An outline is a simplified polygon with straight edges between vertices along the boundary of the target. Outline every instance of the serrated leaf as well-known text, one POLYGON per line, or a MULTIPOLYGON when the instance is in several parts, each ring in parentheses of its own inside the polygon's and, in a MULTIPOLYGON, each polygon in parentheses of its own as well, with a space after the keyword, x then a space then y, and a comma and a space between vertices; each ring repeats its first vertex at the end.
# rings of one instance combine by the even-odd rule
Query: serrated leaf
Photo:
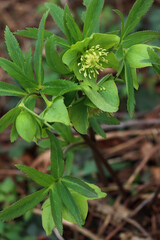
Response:
POLYGON ((84 24, 83 33, 84 38, 88 37, 94 32, 95 28, 96 25, 99 20, 99 17, 104 4, 104 0, 92 0, 89 5, 87 9, 85 20, 84 24))
POLYGON ((32 52, 30 48, 27 54, 26 52, 24 66, 24 70, 25 74, 27 74, 32 81, 35 82, 33 69, 32 56, 32 52))
POLYGON ((87 134, 87 130, 89 126, 88 117, 88 108, 84 103, 84 101, 80 101, 82 102, 78 102, 74 104, 70 107, 69 113, 71 121, 75 129, 82 134, 87 134))
POLYGON ((133 30, 140 21, 141 19, 147 12, 150 8, 154 0, 137 0, 130 11, 126 22, 124 28, 124 32, 123 30, 122 37, 124 38, 133 30))
POLYGON ((23 72, 21 68, 14 63, 6 59, 2 58, 0 58, 0 66, 12 77, 19 82, 19 83, 24 89, 28 89, 33 88, 34 90, 37 86, 35 82, 34 84, 31 79, 23 72))
POLYGON ((133 45, 137 44, 146 43, 160 38, 160 33, 154 31, 148 30, 146 31, 141 31, 133 33, 129 35, 122 41, 122 45, 124 48, 128 48, 132 46, 133 45))
POLYGON ((11 32, 8 27, 6 27, 5 32, 5 39, 9 55, 10 55, 10 57, 13 61, 14 62, 20 67, 23 68, 24 66, 24 58, 18 43, 16 39, 11 32))
POLYGON ((71 43, 76 43, 74 42, 81 41, 83 38, 81 32, 72 15, 71 14, 69 9, 67 5, 65 5, 64 14, 64 23, 65 31, 67 34, 68 39, 72 40, 71 41, 71 43))
POLYGON ((107 194, 103 192, 102 192, 100 188, 94 184, 91 184, 87 183, 90 187, 94 189, 97 195, 97 197, 95 198, 90 198, 93 199, 98 199, 106 197, 107 194))
POLYGON ((23 97, 27 95, 27 93, 23 90, 16 86, 0 81, 0 96, 14 96, 23 97))
POLYGON ((45 231, 47 236, 51 234, 53 229, 55 226, 55 224, 53 220, 51 209, 50 202, 49 204, 50 200, 51 199, 47 199, 42 206, 42 225, 45 231))
POLYGON ((43 16, 40 23, 38 33, 38 38, 36 44, 34 56, 34 64, 35 72, 38 84, 39 84, 39 88, 40 87, 43 81, 42 66, 42 52, 44 37, 44 31, 46 19, 48 15, 48 12, 46 12, 43 16))
POLYGON ((50 13, 56 24, 57 24, 64 34, 65 34, 65 31, 63 22, 64 10, 57 6, 56 4, 52 3, 45 3, 45 5, 50 11, 50 13))
POLYGON ((127 107, 129 113, 132 118, 133 115, 135 104, 134 90, 133 83, 133 77, 132 73, 131 68, 128 63, 129 62, 125 62, 125 74, 126 84, 128 96, 127 107))
POLYGON ((113 11, 118 14, 121 19, 121 32, 123 32, 124 28, 124 17, 121 11, 120 11, 116 9, 113 10, 113 11))
POLYGON ((54 178, 52 176, 37 170, 31 167, 30 167, 23 165, 17 164, 16 167, 23 172, 34 181, 38 184, 44 187, 48 187, 53 184, 54 180, 54 178))
POLYGON ((54 134, 49 131, 47 131, 47 133, 50 139, 51 145, 51 172, 52 174, 55 179, 59 179, 63 175, 64 171, 64 167, 63 154, 61 147, 58 140, 54 135, 54 134))
POLYGON ((62 200, 63 203, 67 209, 68 209, 75 219, 78 225, 81 226, 82 221, 80 212, 79 211, 78 207, 75 202, 70 192, 69 191, 62 182, 57 183, 58 191, 62 200))
POLYGON ((84 196, 89 198, 96 197, 97 195, 95 191, 93 190, 95 189, 90 188, 88 185, 88 184, 81 180, 77 178, 69 176, 65 176, 67 177, 63 177, 62 180, 63 184, 68 188, 69 188, 78 193, 84 196))
POLYGON ((19 113, 20 112, 20 108, 17 107, 7 112, 0 120, 0 133, 2 133, 7 127, 13 123, 16 117, 19 113))
POLYGON ((56 96, 61 96, 68 92, 81 90, 81 87, 77 84, 73 82, 67 80, 61 79, 56 79, 58 80, 54 80, 50 83, 46 83, 45 86, 44 84, 41 91, 46 94, 56 96))
POLYGON ((51 206, 52 215, 55 225, 57 228, 60 234, 62 235, 63 231, 62 218, 62 201, 59 195, 59 193, 57 189, 57 185, 55 185, 50 191, 49 193, 51 206))
POLYGON ((0 220, 3 221, 7 221, 18 217, 22 215, 29 210, 31 210, 33 208, 47 196, 48 191, 49 190, 45 188, 38 191, 36 192, 26 197, 25 197, 12 205, 8 207, 2 211, 0 211, 0 220))
MULTIPOLYGON (((55 41, 57 45, 62 47, 65 48, 69 48, 69 44, 67 40, 60 37, 52 33, 47 31, 48 30, 44 30, 44 40, 47 40, 49 37, 54 36, 55 41)), ((14 33, 17 35, 30 38, 35 39, 39 38, 38 37, 38 28, 27 28, 24 30, 19 30, 16 32, 14 33)))
POLYGON ((61 74, 65 74, 64 75, 69 73, 70 72, 66 67, 62 61, 62 56, 59 55, 56 50, 56 42, 57 42, 54 35, 52 36, 51 37, 47 39, 45 46, 45 50, 47 63, 50 68, 56 72, 61 74))
POLYGON ((16 141, 19 136, 18 133, 16 129, 15 122, 12 127, 12 129, 10 135, 10 139, 11 143, 15 141, 15 139, 16 141))
POLYGON ((106 138, 106 134, 96 119, 97 118, 92 118, 94 117, 90 118, 90 120, 91 126, 96 133, 97 134, 103 137, 104 138, 106 138))

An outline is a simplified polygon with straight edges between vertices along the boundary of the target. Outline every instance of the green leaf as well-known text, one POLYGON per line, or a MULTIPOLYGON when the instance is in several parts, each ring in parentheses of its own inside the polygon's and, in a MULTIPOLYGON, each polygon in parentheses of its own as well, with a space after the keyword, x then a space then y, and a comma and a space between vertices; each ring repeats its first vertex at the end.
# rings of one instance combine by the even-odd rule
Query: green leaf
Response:
POLYGON ((149 66, 151 66, 151 63, 149 62, 144 62, 144 60, 149 60, 148 49, 148 48, 152 48, 151 46, 142 44, 136 44, 138 45, 133 45, 133 46, 129 48, 126 54, 126 60, 132 69, 133 68, 143 68, 149 66))
POLYGON ((51 209, 54 222, 60 234, 62 235, 63 231, 62 218, 62 201, 60 197, 58 192, 57 185, 55 185, 50 191, 49 193, 51 206, 51 209))
POLYGON ((94 189, 97 195, 97 197, 95 198, 90 198, 93 200, 94 199, 98 199, 106 197, 107 194, 103 192, 101 192, 101 189, 97 186, 93 184, 90 184, 86 183, 93 189, 94 189))
POLYGON ((143 16, 145 15, 151 6, 154 0, 137 0, 130 11, 126 22, 124 28, 124 32, 123 30, 122 36, 123 38, 131 32, 136 26, 140 21, 143 16))
POLYGON ((34 74, 33 70, 32 57, 32 52, 31 47, 25 57, 24 70, 25 74, 28 75, 31 80, 35 83, 34 74))
POLYGON ((48 12, 46 12, 43 16, 40 23, 38 33, 38 38, 36 44, 34 56, 34 64, 35 72, 38 84, 39 84, 39 88, 40 87, 43 81, 42 68, 42 52, 44 37, 44 31, 46 19, 48 15, 48 12))
POLYGON ((73 104, 70 108, 69 113, 71 121, 74 127, 79 133, 83 134, 87 134, 87 130, 89 126, 88 119, 88 108, 84 103, 84 101, 80 101, 80 102, 73 104))
POLYGON ((124 48, 128 48, 132 46, 133 45, 137 44, 146 43, 160 38, 160 33, 154 31, 148 30, 146 31, 141 31, 133 33, 129 35, 122 41, 122 45, 124 48))
POLYGON ((19 82, 20 85, 25 89, 33 88, 34 90, 37 87, 35 82, 34 84, 31 79, 25 74, 21 68, 14 63, 6 59, 2 58, 0 58, 0 66, 12 77, 19 82))
POLYGON ((104 0, 92 0, 87 9, 84 25, 83 32, 84 39, 85 38, 89 36, 94 32, 95 28, 96 25, 99 20, 99 17, 102 10, 104 4, 104 0))
POLYGON ((26 212, 32 209, 47 196, 48 190, 49 189, 44 188, 22 199, 0 212, 0 220, 3 221, 7 221, 18 217, 22 215, 26 212))
POLYGON ((94 117, 90 118, 91 127, 93 128, 96 133, 97 134, 103 137, 104 138, 106 138, 106 134, 96 119, 97 118, 92 118, 94 117))
POLYGON ((99 115, 95 116, 95 117, 99 123, 109 125, 119 125, 120 124, 119 120, 110 114, 108 113, 100 113, 99 115))
POLYGON ((58 182, 57 187, 58 187, 58 191, 62 200, 62 201, 65 206, 70 212, 73 216, 79 226, 81 226, 82 221, 80 212, 79 211, 78 207, 73 198, 70 192, 69 191, 62 182, 58 182))
POLYGON ((76 43, 74 42, 81 41, 83 39, 82 34, 72 15, 71 14, 71 13, 66 3, 64 11, 64 23, 65 31, 67 34, 68 39, 71 39, 71 43, 76 43))
POLYGON ((47 199, 42 206, 42 225, 45 231, 47 236, 51 234, 53 229, 55 226, 55 224, 53 220, 51 209, 50 203, 50 199, 47 199))
POLYGON ((52 174, 55 179, 59 179, 63 175, 64 171, 64 167, 63 154, 61 147, 58 140, 54 135, 54 134, 49 131, 47 131, 48 135, 50 139, 51 145, 51 172, 52 174))
MULTIPOLYGON (((54 36, 54 37, 56 44, 64 48, 69 48, 69 44, 67 40, 60 37, 52 33, 47 31, 48 30, 44 30, 44 40, 47 40, 49 37, 54 36)), ((36 28, 27 28, 24 30, 20 30, 14 33, 17 35, 30 38, 37 39, 38 37, 38 29, 36 28)))
POLYGON ((47 83, 43 85, 41 92, 49 95, 56 96, 60 96, 64 95, 64 94, 69 92, 81 90, 81 87, 75 83, 68 80, 60 79, 55 79, 57 80, 52 80, 52 82, 47 83))
POLYGON ((10 31, 8 27, 6 27, 5 32, 5 39, 9 55, 10 55, 10 57, 13 61, 14 62, 20 67, 23 68, 24 66, 24 58, 18 43, 16 39, 10 31))
POLYGON ((49 187, 52 183, 53 185, 54 179, 52 176, 37 170, 31 167, 30 167, 23 165, 17 164, 16 167, 23 172, 34 181, 38 184, 44 187, 49 187))
POLYGON ((2 133, 6 128, 13 123, 16 117, 19 113, 20 112, 20 108, 17 107, 7 112, 0 120, 0 133, 2 133))
POLYGON ((69 188, 78 193, 89 198, 96 197, 97 195, 94 190, 95 189, 93 189, 88 186, 88 184, 81 180, 77 178, 69 176, 65 176, 67 177, 63 177, 62 180, 63 184, 68 188, 69 188))
POLYGON ((83 90, 87 96, 96 107, 101 110, 107 112, 116 112, 118 110, 118 106, 115 106, 107 102, 103 96, 98 92, 92 89, 88 86, 84 85, 81 84, 83 90))
POLYGON ((52 3, 45 3, 45 5, 50 11, 50 13, 56 24, 57 24, 64 34, 65 34, 64 24, 63 22, 64 10, 57 6, 56 4, 52 3))
POLYGON ((59 55, 56 50, 56 42, 57 42, 55 37, 54 35, 52 36, 51 37, 47 39, 45 46, 46 58, 48 66, 54 71, 61 74, 65 74, 64 75, 69 73, 70 72, 66 67, 62 61, 62 56, 59 55))
POLYGON ((133 82, 133 78, 132 71, 128 63, 129 62, 125 62, 125 74, 126 84, 128 96, 127 107, 129 113, 132 118, 134 110, 135 102, 134 91, 133 82))
POLYGON ((120 11, 116 9, 113 10, 113 11, 118 14, 121 19, 121 32, 125 31, 124 30, 124 17, 121 11, 120 11))
POLYGON ((48 122, 60 122, 65 124, 66 125, 70 125, 70 120, 69 118, 67 109, 64 103, 63 97, 57 97, 51 105, 51 106, 48 107, 42 114, 44 120, 48 122))
POLYGON ((15 141, 15 139, 16 141, 19 136, 18 133, 16 129, 15 122, 12 127, 12 129, 10 135, 10 139, 11 143, 15 141))
POLYGON ((27 93, 23 90, 18 87, 15 86, 4 82, 0 81, 0 96, 13 96, 24 97, 27 93))
MULTIPOLYGON (((85 220, 87 216, 88 210, 88 206, 87 199, 83 196, 75 192, 71 191, 71 195, 75 202, 79 210, 82 221, 82 225, 85 224, 85 220)), ((64 206, 63 205, 62 216, 63 218, 68 221, 73 223, 77 223, 74 218, 70 211, 69 210, 69 209, 64 206)))
POLYGON ((66 175, 70 175, 72 171, 73 163, 74 159, 74 155, 73 151, 68 151, 66 156, 65 167, 66 175))
POLYGON ((100 88, 99 92, 101 95, 105 100, 108 104, 114 108, 118 110, 119 102, 118 90, 116 85, 114 81, 113 80, 109 80, 102 83, 99 83, 100 88))
POLYGON ((25 141, 29 142, 33 141, 33 137, 34 138, 37 131, 37 122, 35 118, 29 113, 26 111, 25 110, 21 111, 21 112, 16 119, 16 129, 18 133, 25 141))
POLYGON ((53 126, 56 131, 67 143, 71 143, 75 141, 75 139, 74 139, 72 131, 70 126, 67 126, 63 124, 59 123, 55 123, 53 126))
POLYGON ((148 49, 147 48, 150 59, 152 63, 152 65, 155 71, 158 75, 160 78, 160 57, 153 49, 149 48, 148 49))

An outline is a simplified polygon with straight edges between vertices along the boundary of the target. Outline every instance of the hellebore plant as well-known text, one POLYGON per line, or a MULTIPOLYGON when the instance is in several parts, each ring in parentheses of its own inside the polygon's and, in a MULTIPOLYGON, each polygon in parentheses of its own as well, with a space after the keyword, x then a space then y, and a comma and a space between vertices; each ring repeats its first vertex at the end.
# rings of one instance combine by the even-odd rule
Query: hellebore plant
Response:
POLYGON ((127 107, 130 115, 133 116, 135 103, 134 96, 134 89, 138 89, 136 69, 151 66, 160 77, 160 56, 156 51, 160 51, 159 47, 146 44, 160 37, 160 33, 152 31, 143 31, 131 33, 140 20, 151 7, 153 0, 137 0, 131 10, 125 23, 122 13, 118 10, 114 10, 121 17, 121 30, 114 33, 103 34, 99 33, 99 17, 105 0, 83 0, 87 10, 83 13, 82 19, 84 23, 83 32, 78 27, 67 5, 62 9, 51 3, 45 3, 48 10, 43 16, 38 29, 32 28, 18 31, 16 35, 37 39, 34 55, 30 49, 26 54, 22 52, 16 39, 7 26, 5 32, 5 38, 8 51, 11 61, 0 57, 0 66, 19 84, 13 85, 0 81, 0 96, 13 96, 22 98, 17 105, 0 119, 0 133, 12 124, 10 139, 13 143, 19 136, 28 142, 33 141, 42 148, 51 148, 51 162, 50 175, 27 166, 17 164, 17 168, 23 172, 34 181, 44 188, 22 199, 0 212, 0 220, 5 221, 21 216, 27 211, 33 208, 42 201, 42 223, 47 235, 51 234, 53 228, 56 226, 61 235, 63 233, 62 218, 80 225, 84 225, 88 210, 87 200, 102 198, 106 196, 97 186, 83 181, 78 178, 71 176, 74 152, 84 139, 99 160, 98 165, 102 172, 105 165, 119 185, 120 190, 124 190, 113 171, 107 162, 99 163, 102 158, 99 151, 95 149, 94 144, 89 134, 90 130, 104 137, 106 136, 99 123, 114 125, 120 122, 112 115, 119 109, 119 97, 116 83, 125 83, 128 95, 127 107), (45 23, 49 12, 65 36, 65 39, 45 30, 45 23), (45 54, 46 62, 51 71, 60 75, 61 79, 52 79, 46 80, 43 65, 45 60, 42 56, 42 51, 45 40, 45 54), (39 97, 46 104, 43 110, 39 115, 34 111, 36 102, 39 97), (105 68, 112 68, 117 71, 117 75, 107 74, 101 79, 97 79, 99 75, 105 68), (75 138, 72 133, 71 126, 79 133, 81 137, 75 138), (56 138, 55 133, 61 137, 56 138))

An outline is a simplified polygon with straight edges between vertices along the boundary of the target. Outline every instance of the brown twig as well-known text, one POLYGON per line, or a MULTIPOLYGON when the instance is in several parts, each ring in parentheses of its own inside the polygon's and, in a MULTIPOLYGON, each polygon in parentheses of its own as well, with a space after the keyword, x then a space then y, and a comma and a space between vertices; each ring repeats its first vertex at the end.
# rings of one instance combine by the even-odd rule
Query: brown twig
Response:
POLYGON ((109 164, 105 159, 100 151, 97 147, 95 143, 91 141, 91 140, 88 135, 81 135, 83 139, 84 139, 86 143, 92 150, 95 155, 103 164, 111 175, 114 180, 119 188, 120 191, 124 199, 126 198, 126 192, 116 174, 113 170, 109 164))

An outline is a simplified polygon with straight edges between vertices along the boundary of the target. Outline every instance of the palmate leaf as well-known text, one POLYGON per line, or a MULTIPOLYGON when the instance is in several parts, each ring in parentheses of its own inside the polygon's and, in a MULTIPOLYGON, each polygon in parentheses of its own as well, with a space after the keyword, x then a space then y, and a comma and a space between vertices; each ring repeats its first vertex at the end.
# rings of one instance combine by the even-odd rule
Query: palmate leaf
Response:
POLYGON ((50 175, 42 172, 30 167, 23 165, 17 164, 16 167, 23 172, 34 181, 38 184, 44 187, 48 187, 53 184, 54 180, 54 178, 50 175))
POLYGON ((64 171, 64 167, 63 154, 61 147, 58 140, 54 135, 54 134, 49 131, 47 131, 47 133, 50 139, 51 147, 51 171, 52 175, 55 179, 59 179, 63 175, 64 171))
POLYGON ((5 39, 9 55, 10 55, 10 57, 13 61, 14 62, 20 67, 23 68, 24 66, 24 58, 22 52, 16 39, 10 31, 8 27, 6 27, 5 32, 5 39))
POLYGON ((63 231, 62 218, 62 201, 59 195, 58 188, 57 190, 57 185, 56 185, 50 190, 49 194, 51 206, 51 210, 54 222, 60 234, 62 235, 63 231))
POLYGON ((12 205, 8 207, 2 211, 0 213, 0 221, 7 221, 18 217, 22 215, 29 210, 33 208, 46 197, 48 193, 48 189, 44 188, 18 201, 12 205))
POLYGON ((24 97, 27 93, 23 90, 16 86, 0 81, 0 96, 13 96, 24 97))
POLYGON ((99 17, 104 4, 104 0, 92 0, 89 5, 87 9, 85 20, 84 24, 83 33, 84 38, 88 37, 94 32, 95 28, 96 25, 99 20, 99 17))
POLYGON ((42 206, 42 225, 45 231, 47 236, 48 236, 52 233, 53 229, 55 226, 55 224, 53 220, 51 209, 50 203, 50 199, 47 199, 42 206))
POLYGON ((46 19, 48 15, 48 12, 46 12, 43 16, 40 23, 38 33, 38 39, 37 39, 35 51, 34 56, 34 64, 35 72, 38 84, 40 88, 43 81, 42 66, 42 52, 44 37, 44 30, 46 19))
POLYGON ((63 177, 62 180, 63 184, 68 188, 69 188, 78 193, 86 197, 91 198, 89 197, 93 198, 91 197, 97 197, 97 195, 95 191, 87 184, 83 181, 77 178, 69 176, 65 176, 67 177, 63 177))
POLYGON ((79 211, 78 207, 71 194, 67 188, 62 182, 58 182, 57 187, 58 187, 58 191, 63 203, 65 206, 70 212, 73 216, 76 222, 80 227, 82 223, 83 222, 81 218, 81 215, 79 211))
POLYGON ((122 33, 122 38, 125 38, 136 26, 140 21, 141 19, 147 12, 151 6, 154 0, 137 0, 130 11, 122 33))
POLYGON ((6 59, 2 58, 0 58, 0 66, 12 77, 19 82, 20 85, 25 89, 30 90, 28 89, 33 89, 37 88, 36 82, 35 84, 32 80, 32 79, 29 78, 23 71, 19 66, 12 62, 6 59))

